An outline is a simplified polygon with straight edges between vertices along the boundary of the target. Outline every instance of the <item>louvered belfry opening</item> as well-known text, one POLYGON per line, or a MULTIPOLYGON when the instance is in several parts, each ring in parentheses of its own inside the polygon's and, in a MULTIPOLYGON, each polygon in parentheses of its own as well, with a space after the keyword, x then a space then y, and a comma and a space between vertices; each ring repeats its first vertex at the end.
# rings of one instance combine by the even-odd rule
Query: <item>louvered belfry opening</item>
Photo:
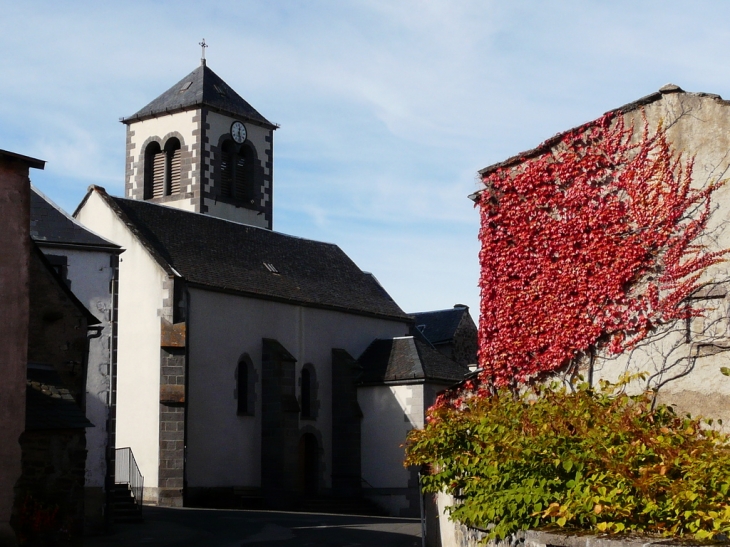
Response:
POLYGON ((230 140, 225 140, 221 147, 220 174, 220 196, 232 198, 243 206, 250 207, 255 205, 256 194, 254 181, 255 165, 255 154, 250 146, 245 145, 237 146, 230 140))
POLYGON ((159 152, 154 155, 153 170, 152 197, 157 198, 164 196, 164 186, 165 164, 166 154, 163 152, 159 152))
POLYGON ((232 141, 228 140, 223 143, 221 150, 221 163, 220 167, 221 183, 221 195, 225 197, 232 197, 233 182, 234 176, 234 166, 235 148, 232 141))
POLYGON ((234 173, 235 175, 235 191, 234 195, 237 200, 245 200, 247 196, 246 188, 245 165, 245 158, 238 154, 236 157, 234 173))
POLYGON ((146 146, 144 157, 144 199, 149 199, 162 196, 164 188, 164 170, 165 166, 164 162, 165 156, 158 142, 151 142, 146 146))
POLYGON ((165 145, 165 149, 167 165, 165 191, 166 195, 176 194, 180 192, 181 184, 181 145, 179 139, 174 137, 169 139, 165 145))

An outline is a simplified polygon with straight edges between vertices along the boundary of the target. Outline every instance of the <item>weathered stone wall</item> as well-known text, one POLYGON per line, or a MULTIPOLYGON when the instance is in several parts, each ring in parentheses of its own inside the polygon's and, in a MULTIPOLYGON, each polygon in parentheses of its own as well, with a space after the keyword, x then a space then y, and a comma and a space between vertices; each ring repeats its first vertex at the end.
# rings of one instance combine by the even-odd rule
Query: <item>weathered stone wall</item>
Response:
POLYGON ((11 545, 16 541, 9 525, 14 498, 13 487, 21 472, 21 449, 18 440, 24 428, 25 418, 25 398, 27 343, 29 312, 29 290, 30 218, 29 214, 30 198, 30 186, 28 176, 28 164, 0 154, 0 248, 2 252, 0 263, 0 301, 2 305, 0 316, 0 394, 0 485, 0 545, 11 545))
POLYGON ((77 544, 84 529, 84 480, 86 456, 85 433, 83 429, 67 430, 26 431, 21 435, 22 457, 22 475, 16 486, 16 504, 14 523, 19 535, 28 540, 40 541, 45 538, 49 545, 64 545, 77 544))

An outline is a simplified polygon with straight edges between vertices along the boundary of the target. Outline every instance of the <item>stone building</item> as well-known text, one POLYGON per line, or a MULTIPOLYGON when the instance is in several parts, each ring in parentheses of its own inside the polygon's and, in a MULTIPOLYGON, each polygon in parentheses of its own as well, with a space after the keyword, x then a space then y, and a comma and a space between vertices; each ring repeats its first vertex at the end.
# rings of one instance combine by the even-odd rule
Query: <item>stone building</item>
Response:
POLYGON ((142 200, 272 229, 273 133, 277 126, 268 121, 209 68, 203 59, 199 67, 135 114, 121 120, 127 127, 127 151, 125 167, 125 195, 133 199, 142 200))
POLYGON ((468 306, 457 304, 451 309, 412 313, 415 323, 411 333, 425 341, 438 351, 464 366, 473 365, 477 363, 477 351, 478 347, 477 338, 477 328, 469 312, 468 306))
MULTIPOLYGON (((402 470, 404 429, 422 423, 424 405, 431 396, 421 394, 380 407, 372 404, 372 385, 358 384, 365 372, 356 360, 374 340, 407 337, 414 319, 402 311, 372 275, 359 269, 338 246, 273 232, 273 131, 277 129, 204 64, 123 123, 127 126, 126 198, 110 197, 103 188, 92 186, 73 216, 85 226, 126 250, 119 264, 117 446, 131 446, 145 480, 145 502, 166 505, 266 504, 271 507, 301 507, 302 500, 314 497, 359 499, 363 494, 363 470, 386 450, 396 483, 381 483, 380 502, 392 514, 418 514, 418 499, 409 494, 411 475, 402 470), (377 435, 370 424, 393 422, 399 439, 377 435)), ((461 366, 428 347, 425 365, 408 353, 401 368, 416 367, 418 386, 398 387, 376 379, 386 391, 423 390, 423 384, 446 385, 461 374, 461 366), (435 357, 451 364, 448 375, 432 377, 428 369, 435 357)))
MULTIPOLYGON (((659 388, 659 401, 675 404, 680 411, 724 420, 725 424, 730 423, 730 383, 720 372, 720 368, 727 365, 727 350, 730 346, 730 302, 728 294, 730 283, 730 267, 726 260, 710 267, 700 281, 701 289, 690 297, 695 307, 705 310, 704 317, 698 317, 663 328, 661 341, 643 345, 629 354, 613 358, 606 355, 598 355, 594 365, 594 380, 601 378, 616 380, 622 372, 648 371, 651 378, 640 387, 659 388)), ((694 162, 692 187, 705 189, 708 184, 728 178, 730 163, 730 102, 715 94, 686 92, 676 85, 668 84, 656 92, 609 112, 624 119, 625 127, 633 127, 635 139, 639 140, 645 124, 652 133, 660 126, 664 128, 673 153, 686 165, 691 158, 694 162)), ((698 242, 711 252, 730 248, 730 225, 727 211, 730 204, 730 184, 724 184, 713 195, 711 213, 705 233, 698 242)), ((565 135, 570 132, 589 131, 593 122, 588 123, 554 136, 533 149, 481 170, 480 175, 485 176, 499 169, 507 173, 540 154, 552 150, 559 150, 565 135)))
POLYGON ((87 431, 86 437, 85 508, 86 513, 85 526, 89 533, 99 532, 108 527, 111 513, 108 498, 114 479, 116 351, 116 306, 118 286, 118 265, 121 248, 91 232, 67 214, 36 188, 31 187, 31 237, 69 289, 99 321, 89 339, 89 351, 86 360, 85 386, 83 400, 86 416, 94 426, 87 431))
POLYGON ((13 525, 19 537, 30 543, 41 542, 68 544, 77 541, 84 533, 85 499, 84 485, 86 464, 86 429, 94 426, 86 417, 84 410, 88 336, 99 322, 75 296, 35 244, 33 244, 29 263, 30 283, 30 306, 28 330, 25 429, 20 438, 22 454, 22 473, 15 485, 15 499, 13 525))
POLYGON ((358 380, 358 401, 362 414, 361 426, 363 494, 393 515, 417 517, 421 511, 418 469, 403 467, 403 444, 409 431, 414 428, 423 428, 427 409, 433 404, 439 392, 462 380, 469 372, 469 368, 445 356, 416 335, 374 340, 357 360, 363 372, 358 380))
POLYGON ((14 500, 13 488, 21 473, 21 451, 19 438, 25 427, 25 400, 30 300, 29 289, 29 267, 31 243, 29 235, 30 188, 29 179, 29 169, 44 169, 44 161, 0 149, 0 246, 3 250, 3 257, 0 261, 0 300, 3 304, 3 311, 0 315, 0 369, 3 380, 0 384, 0 437, 3 441, 0 445, 0 545, 14 545, 16 541, 10 522, 14 500))

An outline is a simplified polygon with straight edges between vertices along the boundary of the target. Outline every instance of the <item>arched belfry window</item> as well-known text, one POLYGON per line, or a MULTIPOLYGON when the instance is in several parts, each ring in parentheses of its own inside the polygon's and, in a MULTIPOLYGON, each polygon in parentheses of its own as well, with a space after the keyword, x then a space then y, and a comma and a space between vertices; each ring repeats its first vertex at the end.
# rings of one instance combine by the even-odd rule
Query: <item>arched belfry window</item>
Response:
POLYGON ((161 149, 159 142, 150 142, 145 150, 144 157, 144 199, 158 198, 164 195, 165 158, 165 154, 161 149))
POLYGON ((181 172, 181 144, 178 138, 172 137, 165 143, 165 159, 166 163, 165 176, 165 194, 168 195, 180 193, 181 172))
POLYGON ((225 140, 221 146, 220 175, 220 196, 231 198, 245 206, 251 207, 255 205, 256 192, 255 183, 255 153, 252 147, 246 143, 238 146, 231 140, 225 140))
POLYGON ((168 195, 179 193, 181 188, 181 143, 178 138, 172 137, 165 142, 164 150, 156 140, 148 144, 144 153, 144 199, 159 198, 168 195))
POLYGON ((221 164, 220 168, 221 178, 221 195, 227 197, 232 197, 232 193, 234 174, 234 165, 236 153, 235 146, 233 141, 228 140, 223 143, 221 150, 221 164))

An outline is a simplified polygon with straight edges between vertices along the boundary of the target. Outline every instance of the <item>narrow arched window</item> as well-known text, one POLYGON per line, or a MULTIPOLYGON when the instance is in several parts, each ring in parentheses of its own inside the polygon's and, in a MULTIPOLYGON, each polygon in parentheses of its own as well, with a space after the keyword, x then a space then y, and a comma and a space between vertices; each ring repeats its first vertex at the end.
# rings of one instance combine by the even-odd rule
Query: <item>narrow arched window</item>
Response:
POLYGON ((148 199, 160 197, 164 196, 165 154, 161 149, 160 144, 156 142, 150 142, 145 150, 144 157, 144 199, 148 199))
POLYGON ((311 374, 309 369, 305 368, 301 372, 301 399, 300 404, 302 417, 312 417, 312 395, 311 374))
POLYGON ((165 179, 165 195, 175 194, 180 192, 181 176, 181 145, 179 139, 174 137, 169 139, 165 145, 165 156, 166 160, 165 179))
POLYGON ((250 413, 249 408, 249 375, 250 373, 248 364, 245 360, 241 360, 238 364, 237 373, 237 415, 245 415, 250 413))

